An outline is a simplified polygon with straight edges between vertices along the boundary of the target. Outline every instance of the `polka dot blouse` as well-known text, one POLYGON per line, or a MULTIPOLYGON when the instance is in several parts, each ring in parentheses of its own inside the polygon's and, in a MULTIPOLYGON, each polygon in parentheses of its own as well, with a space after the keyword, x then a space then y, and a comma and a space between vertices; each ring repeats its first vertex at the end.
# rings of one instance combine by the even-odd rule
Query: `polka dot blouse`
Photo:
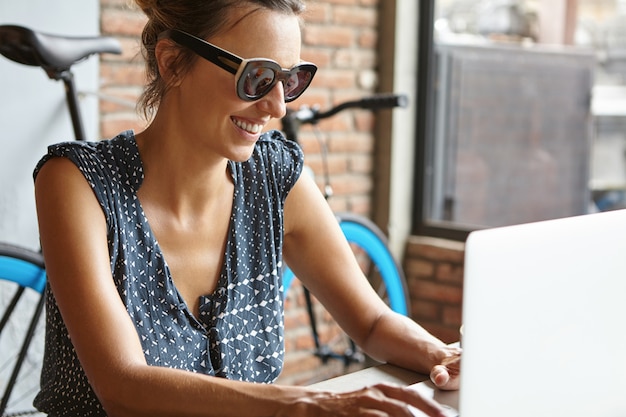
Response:
MULTIPOLYGON (((69 142, 51 146, 34 171, 35 177, 45 162, 54 157, 67 157, 76 164, 89 183, 103 210, 108 228, 108 242, 113 280, 139 335, 146 360, 150 365, 176 368, 230 379, 266 383, 273 382, 281 372, 284 355, 282 273, 283 210, 285 198, 302 171, 303 154, 297 145, 284 139, 279 132, 268 132, 260 138, 250 159, 243 163, 228 162, 235 187, 233 209, 224 260, 216 291, 200 298, 200 317, 193 316, 174 285, 165 260, 137 197, 143 178, 142 164, 133 133, 128 131, 108 141, 94 142, 69 142)), ((51 291, 47 291, 46 345, 41 390, 35 400, 36 407, 52 416, 97 416, 105 414, 86 377, 77 357, 51 291)))

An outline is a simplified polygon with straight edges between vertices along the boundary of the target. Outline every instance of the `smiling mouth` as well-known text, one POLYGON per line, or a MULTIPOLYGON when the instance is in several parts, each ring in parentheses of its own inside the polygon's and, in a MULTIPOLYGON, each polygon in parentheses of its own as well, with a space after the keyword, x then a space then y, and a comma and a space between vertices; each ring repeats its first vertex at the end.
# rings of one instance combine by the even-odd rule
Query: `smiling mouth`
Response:
POLYGON ((234 118, 232 119, 236 126, 245 131, 252 134, 257 134, 261 132, 264 126, 265 125, 259 124, 251 123, 240 120, 234 118))

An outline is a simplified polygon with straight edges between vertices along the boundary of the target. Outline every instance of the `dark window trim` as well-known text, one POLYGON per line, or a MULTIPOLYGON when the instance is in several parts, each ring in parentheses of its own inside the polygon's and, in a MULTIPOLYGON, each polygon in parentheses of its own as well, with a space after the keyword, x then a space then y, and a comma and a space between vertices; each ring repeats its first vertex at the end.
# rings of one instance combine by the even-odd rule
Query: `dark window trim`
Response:
POLYGON ((415 169, 413 205, 413 221, 412 234, 417 235, 430 236, 453 240, 464 241, 472 230, 462 229, 455 225, 435 224, 431 222, 427 222, 425 208, 430 191, 427 187, 427 178, 429 167, 428 161, 432 159, 432 153, 430 149, 428 139, 432 131, 433 101, 432 86, 433 46, 433 35, 435 0, 421 0, 417 18, 418 26, 418 61, 416 101, 416 140, 415 169))
POLYGON ((425 208, 428 202, 428 196, 432 194, 428 188, 428 173, 432 154, 428 139, 431 135, 434 106, 434 100, 432 87, 433 71, 433 35, 435 0, 421 0, 418 14, 418 61, 416 101, 416 138, 415 171, 413 205, 413 223, 412 234, 417 235, 429 236, 460 241, 465 241, 471 230, 462 229, 455 225, 437 224, 427 221, 425 208))

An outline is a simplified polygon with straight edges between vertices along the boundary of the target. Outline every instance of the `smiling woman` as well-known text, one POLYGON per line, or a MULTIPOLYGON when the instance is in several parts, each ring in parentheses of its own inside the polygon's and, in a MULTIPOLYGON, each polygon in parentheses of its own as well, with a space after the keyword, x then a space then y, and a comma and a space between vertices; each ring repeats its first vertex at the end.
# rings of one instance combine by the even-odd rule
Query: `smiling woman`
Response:
POLYGON ((300 17, 303 3, 293 0, 189 2, 161 0, 157 2, 138 1, 149 17, 143 36, 149 82, 141 102, 151 121, 142 132, 125 131, 109 141, 53 144, 34 170, 39 225, 48 276, 46 344, 42 389, 34 403, 48 415, 177 416, 357 415, 377 409, 384 415, 405 415, 413 405, 436 417, 442 408, 411 390, 385 385, 340 395, 273 384, 282 370, 284 357, 283 270, 287 263, 356 343, 375 358, 431 374, 433 381, 443 389, 458 388, 457 357, 449 367, 442 362, 459 354, 412 321, 391 311, 371 288, 314 180, 302 173, 303 155, 299 146, 276 131, 261 133, 270 120, 284 116, 287 102, 303 93, 314 75, 315 65, 300 62, 300 17), (270 77, 251 90, 237 80, 252 80, 259 70, 270 77), (206 59, 196 59, 198 50, 206 59))

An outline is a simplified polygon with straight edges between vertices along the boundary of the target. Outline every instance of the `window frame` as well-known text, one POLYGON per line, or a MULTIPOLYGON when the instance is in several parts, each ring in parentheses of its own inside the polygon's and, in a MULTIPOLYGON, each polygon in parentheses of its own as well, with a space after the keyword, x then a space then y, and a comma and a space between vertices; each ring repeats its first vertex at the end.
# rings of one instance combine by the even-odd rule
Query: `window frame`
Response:
POLYGON ((433 133, 434 97, 432 86, 433 74, 433 53, 435 0, 421 0, 417 17, 418 31, 418 37, 417 41, 418 49, 417 56, 419 65, 417 70, 415 118, 416 122, 415 132, 416 138, 414 182, 412 234, 435 237, 458 241, 465 241, 470 232, 474 230, 450 223, 429 221, 426 217, 426 208, 431 191, 429 181, 429 174, 430 162, 433 157, 433 151, 429 139, 433 133))

